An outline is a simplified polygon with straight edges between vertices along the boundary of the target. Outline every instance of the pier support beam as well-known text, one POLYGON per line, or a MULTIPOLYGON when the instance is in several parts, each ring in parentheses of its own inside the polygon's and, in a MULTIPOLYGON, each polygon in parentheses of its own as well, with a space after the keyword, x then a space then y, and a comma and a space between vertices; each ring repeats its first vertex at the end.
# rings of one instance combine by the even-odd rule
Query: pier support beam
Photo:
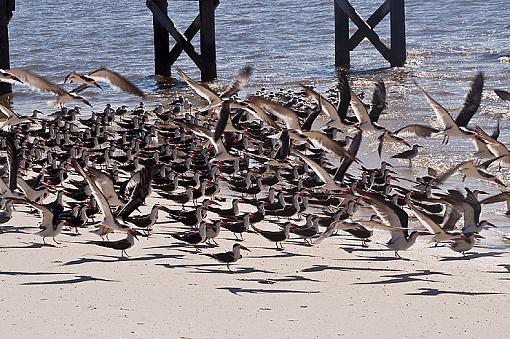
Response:
MULTIPOLYGON (((154 41, 155 74, 169 77, 171 74, 171 65, 170 60, 168 56, 169 50, 169 36, 166 30, 154 15, 153 19, 154 41)), ((168 11, 168 5, 167 0, 154 0, 153 3, 166 15, 168 11)))
POLYGON ((404 0, 385 0, 383 4, 365 21, 347 0, 334 0, 335 20, 335 67, 349 70, 350 64, 350 51, 354 50, 361 42, 366 37, 385 59, 390 62, 390 66, 404 66, 406 58, 405 25, 404 0), (378 35, 374 30, 377 24, 381 22, 388 13, 390 14, 391 48, 388 48, 381 40, 378 35), (353 22, 359 29, 349 39, 349 20, 353 22))
POLYGON ((199 0, 199 14, 185 31, 182 33, 168 15, 168 5, 167 0, 147 0, 146 4, 153 14, 155 57, 155 64, 156 74, 169 76, 171 67, 183 51, 189 56, 201 72, 201 79, 205 82, 213 80, 217 77, 216 58, 215 29, 215 9, 219 4, 219 0, 199 0), (198 54, 191 42, 192 38, 200 31, 200 54, 198 54), (175 46, 169 51, 169 38, 169 34, 176 42, 175 46))
MULTIPOLYGON (((9 41, 8 34, 8 25, 12 17, 12 13, 15 8, 15 0, 0 0, 0 69, 10 69, 9 41)), ((7 83, 0 82, 0 96, 6 94, 11 93, 12 91, 11 85, 7 83)))

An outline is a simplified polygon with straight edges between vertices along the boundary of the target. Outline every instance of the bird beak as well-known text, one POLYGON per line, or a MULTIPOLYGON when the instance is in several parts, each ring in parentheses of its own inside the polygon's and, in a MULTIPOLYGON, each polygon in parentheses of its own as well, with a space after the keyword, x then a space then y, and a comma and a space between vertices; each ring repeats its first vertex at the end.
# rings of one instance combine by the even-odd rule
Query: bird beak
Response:
POLYGON ((497 226, 492 223, 486 223, 487 224, 484 226, 489 227, 497 228, 497 226))
POLYGON ((214 205, 219 206, 221 205, 217 202, 213 200, 210 200, 210 205, 214 205))
POLYGON ((100 89, 103 90, 102 86, 101 86, 96 82, 94 82, 94 85, 100 89))
POLYGON ((93 107, 86 99, 82 99, 81 102, 84 103, 84 104, 90 106, 88 107, 93 107))
POLYGON ((246 247, 241 245, 240 248, 244 250, 252 252, 251 251, 251 250, 246 247))
POLYGON ((475 236, 476 239, 485 239, 485 237, 481 235, 477 234, 475 236))
POLYGON ((170 209, 169 208, 165 206, 161 206, 160 209, 161 210, 162 210, 166 212, 170 212, 170 209))
POLYGON ((434 235, 428 232, 422 231, 421 231, 417 233, 419 234, 417 235, 421 236, 434 235))

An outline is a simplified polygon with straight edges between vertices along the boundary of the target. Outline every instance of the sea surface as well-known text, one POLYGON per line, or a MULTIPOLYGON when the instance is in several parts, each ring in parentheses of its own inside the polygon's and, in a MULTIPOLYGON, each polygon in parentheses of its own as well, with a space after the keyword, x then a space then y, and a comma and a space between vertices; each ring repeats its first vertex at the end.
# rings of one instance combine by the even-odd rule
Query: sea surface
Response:
MULTIPOLYGON (((374 79, 383 78, 388 88, 388 113, 380 119, 382 125, 395 129, 411 122, 434 123, 434 115, 426 101, 413 84, 413 78, 455 116, 460 109, 471 78, 479 71, 484 72, 486 79, 482 107, 471 123, 491 130, 500 118, 502 123, 502 141, 510 144, 510 108, 493 93, 494 88, 510 90, 510 0, 440 0, 428 1, 408 0, 406 6, 407 63, 404 67, 388 68, 388 64, 368 41, 363 41, 351 55, 351 77, 355 90, 370 96, 374 79)), ((27 68, 60 83, 70 71, 86 72, 104 66, 124 74, 144 90, 157 96, 156 100, 146 103, 148 107, 168 101, 178 92, 187 89, 180 80, 173 86, 158 83, 153 75, 153 38, 151 13, 142 0, 99 1, 95 0, 68 1, 18 0, 10 28, 11 66, 27 68)), ((245 65, 252 65, 255 70, 249 86, 242 95, 261 88, 298 90, 301 82, 313 84, 322 91, 335 87, 334 50, 334 20, 333 1, 303 1, 277 0, 271 1, 237 0, 222 1, 216 12, 218 83, 224 85, 245 65)), ((439 140, 419 140, 425 147, 418 161, 420 168, 431 166, 443 170, 461 160, 469 159, 473 151, 472 142, 454 139, 444 147, 439 140)), ((46 101, 53 99, 47 94, 37 94, 16 86, 13 108, 24 115, 36 108, 50 113, 46 101)), ((183 32, 198 12, 198 1, 169 0, 169 14, 183 32)), ((102 110, 107 101, 116 106, 123 104, 134 107, 140 100, 106 88, 103 92, 91 93, 88 97, 96 110, 102 110)), ((366 18, 384 1, 380 0, 352 0, 351 4, 366 18)), ((199 80, 199 73, 187 56, 183 54, 175 64, 199 80)), ((389 17, 375 28, 384 43, 389 43, 389 17)), ((460 179, 452 179, 452 186, 464 187, 460 179)), ((469 186, 487 186, 468 179, 469 186)), ((411 177, 417 170, 402 168, 411 177)), ((496 204, 495 211, 499 213, 505 209, 496 204)), ((198 48, 199 36, 192 41, 198 48)), ((494 193, 499 190, 491 186, 490 191, 494 193)), ((351 34, 356 30, 351 22, 351 34)))

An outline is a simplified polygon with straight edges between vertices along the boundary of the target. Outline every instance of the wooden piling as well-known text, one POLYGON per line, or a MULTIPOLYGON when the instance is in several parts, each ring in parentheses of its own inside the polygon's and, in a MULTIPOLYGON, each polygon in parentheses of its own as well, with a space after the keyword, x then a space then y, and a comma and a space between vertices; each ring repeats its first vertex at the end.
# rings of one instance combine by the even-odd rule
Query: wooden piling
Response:
POLYGON ((404 65, 406 60, 406 49, 405 26, 405 19, 404 0, 391 0, 390 20, 391 36, 391 43, 392 59, 390 62, 391 66, 395 67, 404 65))
MULTIPOLYGON (((14 0, 1 0, 0 3, 0 69, 10 69, 9 43, 8 32, 8 24, 12 16, 12 11, 14 11, 14 0)), ((2 82, 0 82, 0 95, 8 94, 12 92, 12 88, 10 84, 2 82)))
POLYGON ((350 68, 350 54, 349 31, 349 17, 341 10, 336 1, 334 1, 335 28, 335 67, 346 70, 350 68))
MULTIPOLYGON (((169 57, 169 35, 167 31, 161 23, 153 16, 154 42, 155 73, 155 74, 169 77, 171 74, 171 65, 169 57)), ((152 4, 157 6, 166 16, 168 12, 168 4, 167 0, 153 0, 152 4)))
POLYGON ((215 28, 215 0, 200 0, 199 4, 200 18, 200 43, 201 57, 203 62, 203 66, 201 74, 201 80, 205 82, 213 80, 217 78, 216 57, 215 28))

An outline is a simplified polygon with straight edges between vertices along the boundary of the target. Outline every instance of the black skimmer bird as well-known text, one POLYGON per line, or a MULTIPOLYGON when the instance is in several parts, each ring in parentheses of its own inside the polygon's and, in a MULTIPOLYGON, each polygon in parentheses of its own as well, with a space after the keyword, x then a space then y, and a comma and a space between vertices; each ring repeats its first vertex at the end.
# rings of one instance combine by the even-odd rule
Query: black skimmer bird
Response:
POLYGON ((362 225, 369 228, 376 228, 388 230, 391 234, 391 238, 386 244, 387 247, 395 252, 395 257, 401 258, 397 251, 409 249, 415 242, 418 236, 428 234, 426 233, 415 231, 409 234, 408 229, 409 216, 404 210, 391 202, 384 200, 384 198, 378 194, 374 193, 362 192, 360 194, 365 202, 366 201, 375 212, 382 222, 373 221, 367 222, 361 222, 362 225))
POLYGON ((46 244, 45 239, 47 237, 51 237, 56 244, 61 244, 56 241, 55 237, 59 235, 62 231, 64 225, 64 221, 60 219, 60 211, 57 209, 51 210, 41 204, 36 203, 28 200, 16 200, 30 205, 38 210, 42 213, 42 218, 41 222, 39 226, 40 230, 37 234, 43 238, 43 243, 46 244))
POLYGON ((9 201, 5 202, 5 206, 4 210, 0 212, 0 233, 2 233, 2 225, 10 221, 12 217, 13 205, 11 204, 13 204, 12 200, 7 200, 9 201))
POLYGON ((275 243, 276 245, 276 249, 280 251, 283 250, 282 242, 288 239, 290 234, 290 228, 294 226, 295 225, 289 222, 284 225, 282 230, 280 231, 274 231, 262 230, 252 225, 252 227, 257 233, 261 235, 268 240, 275 243), (280 243, 280 247, 279 248, 278 243, 280 243))
POLYGON ((84 177, 92 189, 92 193, 104 217, 104 218, 99 224, 114 231, 128 232, 131 228, 130 226, 122 223, 117 220, 113 213, 106 197, 98 187, 95 182, 83 169, 79 163, 73 158, 71 161, 72 166, 76 169, 78 173, 84 177))
POLYGON ((116 250, 121 250, 121 256, 124 257, 124 255, 129 258, 129 255, 125 251, 133 246, 135 242, 135 237, 138 241, 137 235, 143 235, 141 233, 133 229, 129 229, 126 238, 120 240, 114 241, 91 241, 87 243, 91 244, 98 245, 98 246, 115 249, 116 250))
POLYGON ((479 203, 484 204, 490 204, 502 202, 505 202, 507 210, 506 209, 505 215, 509 216, 510 214, 510 192, 508 191, 504 191, 500 193, 489 197, 484 199, 479 203))
POLYGON ((0 104, 0 129, 4 130, 8 130, 17 125, 29 122, 35 123, 34 118, 29 116, 21 116, 10 109, 0 104))
POLYGON ((242 221, 231 222, 226 220, 221 221, 220 226, 232 232, 236 238, 236 240, 240 240, 237 236, 238 233, 241 237, 241 240, 245 240, 243 238, 243 233, 248 231, 250 227, 251 222, 250 217, 251 217, 250 213, 246 213, 243 217, 242 221))
POLYGON ((197 245, 206 241, 206 230, 207 224, 205 223, 201 223, 198 228, 198 232, 192 232, 180 233, 172 234, 172 237, 179 240, 187 243, 194 246, 197 252, 200 252, 199 247, 198 249, 197 245))
POLYGON ((398 159, 404 159, 409 160, 409 167, 412 167, 412 159, 414 159, 418 154, 418 149, 421 148, 422 148, 422 146, 417 144, 414 144, 412 148, 412 149, 401 152, 392 156, 391 158, 398 159))
POLYGON ((460 137, 471 136, 475 134, 468 130, 467 126, 469 122, 478 109, 480 105, 484 83, 483 73, 479 72, 475 77, 472 82, 470 91, 467 93, 463 107, 455 120, 452 117, 446 109, 436 101, 415 81, 414 82, 417 87, 423 94, 435 113, 438 121, 442 128, 439 132, 433 133, 431 137, 439 136, 443 136, 443 143, 447 144, 450 137, 460 137))
POLYGON ((147 236, 150 232, 152 226, 154 225, 158 218, 158 212, 161 207, 161 205, 157 203, 158 204, 154 204, 152 208, 150 213, 145 215, 130 216, 124 220, 132 224, 137 226, 139 228, 143 228, 147 231, 147 236))
POLYGON ((241 248, 243 250, 250 251, 247 247, 243 246, 237 243, 232 246, 233 247, 232 251, 218 253, 208 254, 204 254, 206 255, 217 260, 218 261, 222 263, 226 263, 227 264, 227 268, 230 272, 231 271, 230 266, 231 264, 236 262, 243 257, 240 252, 241 252, 241 248))
MULTIPOLYGON (((12 75, 21 81, 21 83, 17 81, 6 81, 16 84, 22 84, 36 91, 48 92, 52 93, 58 97, 55 101, 50 101, 49 105, 53 107, 63 107, 64 103, 79 102, 89 106, 92 106, 87 100, 80 96, 66 91, 59 86, 51 82, 47 79, 28 70, 20 69, 11 69, 2 71, 12 75)), ((5 81, 2 77, 0 81, 5 81)))
POLYGON ((465 252, 469 251, 470 250, 474 247, 476 243, 476 239, 485 238, 475 233, 463 233, 460 238, 454 240, 454 241, 450 246, 450 247, 453 251, 461 253, 465 256, 465 252))
POLYGON ((112 87, 118 90, 143 98, 147 97, 146 96, 141 89, 140 89, 130 81, 123 76, 118 73, 104 67, 86 74, 80 74, 76 72, 72 72, 66 76, 64 82, 65 84, 69 83, 86 84, 89 86, 95 86, 102 89, 96 82, 106 82, 112 87))

